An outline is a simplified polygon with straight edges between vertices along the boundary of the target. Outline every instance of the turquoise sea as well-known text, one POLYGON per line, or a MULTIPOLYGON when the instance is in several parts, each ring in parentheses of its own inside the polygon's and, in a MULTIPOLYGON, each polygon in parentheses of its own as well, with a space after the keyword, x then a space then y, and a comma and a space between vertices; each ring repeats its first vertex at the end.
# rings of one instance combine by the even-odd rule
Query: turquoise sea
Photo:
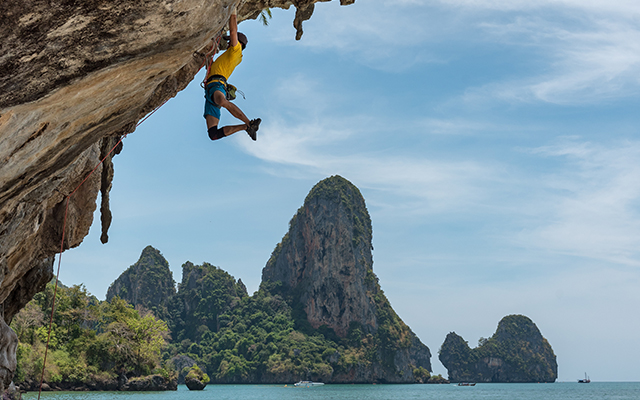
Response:
MULTIPOLYGON (((339 399, 350 400, 403 400, 420 399, 467 400, 476 399, 519 400, 566 400, 570 399, 591 400, 613 399, 618 400, 640 400, 640 382, 624 383, 620 382, 610 383, 593 382, 586 384, 560 382, 549 384, 478 384, 472 387, 461 387, 453 384, 447 385, 328 385, 312 388, 299 388, 288 385, 209 385, 202 392, 189 391, 184 385, 180 385, 177 392, 148 392, 142 393, 120 392, 43 392, 40 399, 57 400, 105 400, 109 399, 128 400, 301 400, 339 399)), ((37 399, 38 393, 26 393, 22 399, 37 399)))

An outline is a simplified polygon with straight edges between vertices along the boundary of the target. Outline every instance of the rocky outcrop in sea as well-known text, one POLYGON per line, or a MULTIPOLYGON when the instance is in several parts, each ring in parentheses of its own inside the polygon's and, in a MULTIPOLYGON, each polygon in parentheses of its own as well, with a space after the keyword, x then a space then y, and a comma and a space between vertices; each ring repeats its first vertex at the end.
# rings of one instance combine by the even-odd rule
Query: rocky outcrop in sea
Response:
POLYGON ((533 321, 524 315, 510 315, 503 318, 499 323, 496 331, 492 337, 480 340, 481 344, 477 348, 471 349, 463 338, 454 332, 448 334, 440 350, 439 360, 447 368, 450 382, 491 382, 496 383, 519 382, 554 382, 557 378, 557 366, 556 357, 549 343, 542 335, 533 321))

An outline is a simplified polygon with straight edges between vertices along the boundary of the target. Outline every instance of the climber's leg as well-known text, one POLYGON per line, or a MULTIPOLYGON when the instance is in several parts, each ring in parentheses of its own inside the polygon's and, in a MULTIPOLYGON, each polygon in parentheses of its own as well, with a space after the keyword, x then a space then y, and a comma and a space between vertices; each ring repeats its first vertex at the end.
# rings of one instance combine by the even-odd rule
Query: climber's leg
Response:
POLYGON ((214 93, 214 100, 215 104, 226 109, 236 118, 244 122, 248 127, 251 122, 247 117, 240 109, 240 108, 233 103, 227 100, 224 92, 217 90, 214 93))

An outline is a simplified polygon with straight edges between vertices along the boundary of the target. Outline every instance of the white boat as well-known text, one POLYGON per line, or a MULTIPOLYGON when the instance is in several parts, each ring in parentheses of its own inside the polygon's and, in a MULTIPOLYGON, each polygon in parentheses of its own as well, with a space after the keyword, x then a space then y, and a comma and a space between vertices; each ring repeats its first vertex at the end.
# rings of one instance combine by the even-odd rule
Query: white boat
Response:
POLYGON ((585 371, 585 379, 583 380, 584 379, 579 379, 578 382, 581 383, 590 383, 591 381, 589 377, 587 375, 585 371))
POLYGON ((299 387, 313 387, 325 385, 321 382, 303 381, 301 381, 296 383, 295 382, 294 386, 299 387))

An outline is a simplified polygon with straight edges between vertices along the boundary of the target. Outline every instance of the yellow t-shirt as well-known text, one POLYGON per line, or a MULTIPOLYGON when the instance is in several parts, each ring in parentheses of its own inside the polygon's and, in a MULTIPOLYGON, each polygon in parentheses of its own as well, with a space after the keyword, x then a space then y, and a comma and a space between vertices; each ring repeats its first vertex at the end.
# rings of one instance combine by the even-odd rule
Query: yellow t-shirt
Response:
POLYGON ((242 60, 242 46, 239 41, 234 47, 230 47, 213 62, 211 66, 209 74, 207 75, 207 79, 213 75, 221 75, 228 79, 234 70, 240 63, 242 60))

